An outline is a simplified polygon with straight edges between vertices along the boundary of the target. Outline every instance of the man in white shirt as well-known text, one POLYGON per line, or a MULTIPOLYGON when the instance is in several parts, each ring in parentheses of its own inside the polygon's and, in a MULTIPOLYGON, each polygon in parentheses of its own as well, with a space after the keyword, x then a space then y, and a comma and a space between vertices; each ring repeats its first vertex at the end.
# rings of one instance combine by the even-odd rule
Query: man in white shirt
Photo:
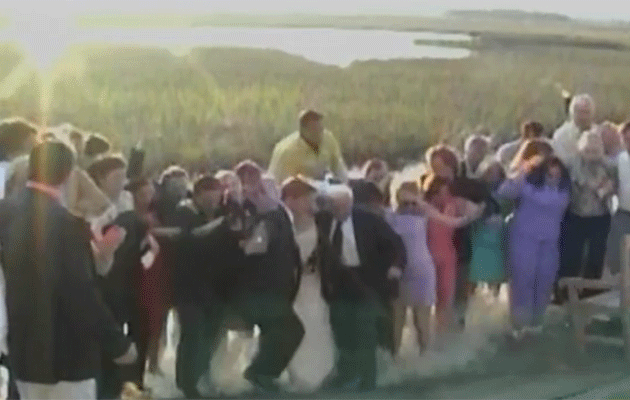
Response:
POLYGON ((592 128, 595 114, 595 105, 591 96, 587 94, 581 94, 574 97, 570 105, 570 118, 560 127, 554 133, 552 142, 555 153, 566 166, 572 165, 577 157, 577 143, 582 134, 592 128))
POLYGON ((384 308, 385 303, 390 299, 388 280, 400 278, 402 272, 396 265, 404 266, 407 262, 403 243, 382 218, 371 213, 352 208, 352 191, 347 187, 333 184, 328 193, 332 198, 334 220, 331 229, 330 244, 332 261, 334 270, 331 284, 334 288, 330 300, 331 324, 336 344, 339 350, 339 357, 337 363, 337 375, 329 384, 336 388, 360 390, 373 390, 376 384, 376 348, 381 340, 380 322, 387 312, 384 308))
POLYGON ((617 274, 620 270, 622 241, 626 235, 630 234, 630 134, 630 120, 622 125, 621 129, 621 133, 626 149, 619 154, 616 161, 618 206, 612 219, 607 248, 607 267, 612 274, 617 274))

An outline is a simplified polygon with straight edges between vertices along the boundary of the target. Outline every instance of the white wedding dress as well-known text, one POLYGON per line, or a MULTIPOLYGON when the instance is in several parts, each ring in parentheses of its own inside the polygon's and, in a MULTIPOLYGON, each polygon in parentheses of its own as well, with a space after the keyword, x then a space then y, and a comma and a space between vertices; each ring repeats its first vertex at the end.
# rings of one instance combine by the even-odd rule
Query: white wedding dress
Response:
POLYGON ((310 229, 296 233, 296 240, 300 249, 300 254, 304 267, 300 287, 293 308, 304 325, 305 335, 288 368, 291 390, 299 392, 311 392, 316 390, 320 387, 324 380, 333 370, 335 363, 335 347, 329 315, 329 306, 323 298, 321 292, 321 281, 320 274, 307 263, 317 244, 317 232, 314 224, 310 229))

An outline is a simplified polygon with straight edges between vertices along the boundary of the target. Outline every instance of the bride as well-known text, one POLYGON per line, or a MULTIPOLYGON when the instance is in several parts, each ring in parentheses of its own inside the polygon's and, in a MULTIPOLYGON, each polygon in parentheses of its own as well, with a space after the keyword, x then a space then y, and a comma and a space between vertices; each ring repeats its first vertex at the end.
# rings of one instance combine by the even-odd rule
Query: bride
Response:
POLYGON ((295 232, 295 236, 300 252, 303 269, 300 286, 294 304, 294 309, 305 327, 305 335, 288 368, 291 389, 300 392, 312 392, 318 389, 326 378, 331 374, 335 364, 335 346, 330 321, 328 305, 322 296, 320 275, 316 268, 314 255, 317 247, 317 231, 314 216, 314 198, 316 190, 308 181, 298 178, 291 178, 283 184, 282 195, 285 204, 292 214, 295 232))

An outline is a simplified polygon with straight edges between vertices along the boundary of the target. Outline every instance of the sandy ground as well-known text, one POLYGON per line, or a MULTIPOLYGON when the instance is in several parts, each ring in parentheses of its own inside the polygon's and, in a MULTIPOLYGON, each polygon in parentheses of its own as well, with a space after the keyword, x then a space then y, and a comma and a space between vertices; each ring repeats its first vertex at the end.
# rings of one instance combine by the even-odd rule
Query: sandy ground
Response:
MULTIPOLYGON (((508 339, 507 293, 504 287, 499 299, 493 298, 487 290, 480 290, 471 300, 467 315, 467 327, 465 331, 450 338, 445 350, 420 356, 415 345, 415 335, 409 323, 405 330, 403 344, 405 356, 395 362, 383 353, 379 353, 379 389, 368 395, 333 393, 318 393, 311 397, 358 398, 441 398, 446 399, 475 398, 605 398, 601 393, 630 391, 630 384, 624 387, 624 380, 630 376, 630 369, 623 360, 620 348, 590 347, 587 355, 579 355, 572 344, 571 333, 562 308, 551 306, 547 314, 546 329, 542 336, 517 345, 508 339), (601 395, 594 397, 585 397, 590 393, 601 395)), ((220 355, 213 361, 215 375, 201 380, 200 389, 206 389, 212 380, 225 397, 252 397, 251 388, 239 373, 255 350, 255 340, 233 336, 223 344, 220 355)), ((182 394, 176 389, 174 382, 174 345, 177 340, 177 329, 174 319, 169 320, 169 341, 162 363, 163 376, 146 376, 156 398, 181 398, 182 394)), ((294 398, 312 396, 286 394, 279 397, 294 398)))

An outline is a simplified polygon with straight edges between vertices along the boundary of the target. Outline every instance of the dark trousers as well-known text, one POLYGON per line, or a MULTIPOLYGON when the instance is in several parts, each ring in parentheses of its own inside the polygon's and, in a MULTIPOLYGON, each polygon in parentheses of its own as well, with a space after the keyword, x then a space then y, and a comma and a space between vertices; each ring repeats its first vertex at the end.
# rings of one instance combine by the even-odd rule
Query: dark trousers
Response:
POLYGON ((560 277, 575 277, 579 276, 583 266, 584 268, 584 273, 583 277, 589 279, 600 279, 602 274, 603 267, 608 235, 611 223, 611 215, 591 217, 582 217, 569 213, 564 223, 563 230, 564 237, 561 241, 561 264, 559 274, 560 277), (587 249, 586 257, 584 257, 584 250, 587 249))
POLYGON ((235 311, 247 324, 258 325, 260 330, 259 345, 258 353, 246 371, 246 375, 262 376, 272 378, 278 378, 288 365, 301 342, 305 333, 303 325, 293 310, 292 304, 287 296, 264 293, 244 293, 236 297, 235 311))
POLYGON ((342 380, 350 380, 359 378, 364 389, 374 389, 376 382, 376 349, 379 339, 378 327, 377 327, 381 306, 378 299, 358 298, 356 299, 338 299, 330 303, 330 316, 334 339, 338 350, 337 371, 342 380))
POLYGON ((197 383, 202 375, 209 370, 212 357, 218 343, 224 316, 225 306, 223 302, 215 301, 206 305, 202 305, 191 303, 185 303, 177 306, 181 334, 177 349, 176 362, 176 384, 184 393, 187 398, 197 398, 201 397, 197 390, 197 383))
MULTIPOLYGON (((110 355, 103 351, 102 356, 102 365, 99 378, 97 380, 97 398, 101 400, 110 399, 115 399, 119 398, 122 390, 124 382, 133 382, 140 386, 143 384, 144 362, 139 360, 132 364, 122 366, 118 365, 112 360, 110 355), (142 373, 139 373, 140 368, 137 364, 141 363, 142 373)), ((128 335, 134 343, 140 342, 140 330, 137 318, 132 318, 131 321, 127 322, 128 330, 128 335)))

